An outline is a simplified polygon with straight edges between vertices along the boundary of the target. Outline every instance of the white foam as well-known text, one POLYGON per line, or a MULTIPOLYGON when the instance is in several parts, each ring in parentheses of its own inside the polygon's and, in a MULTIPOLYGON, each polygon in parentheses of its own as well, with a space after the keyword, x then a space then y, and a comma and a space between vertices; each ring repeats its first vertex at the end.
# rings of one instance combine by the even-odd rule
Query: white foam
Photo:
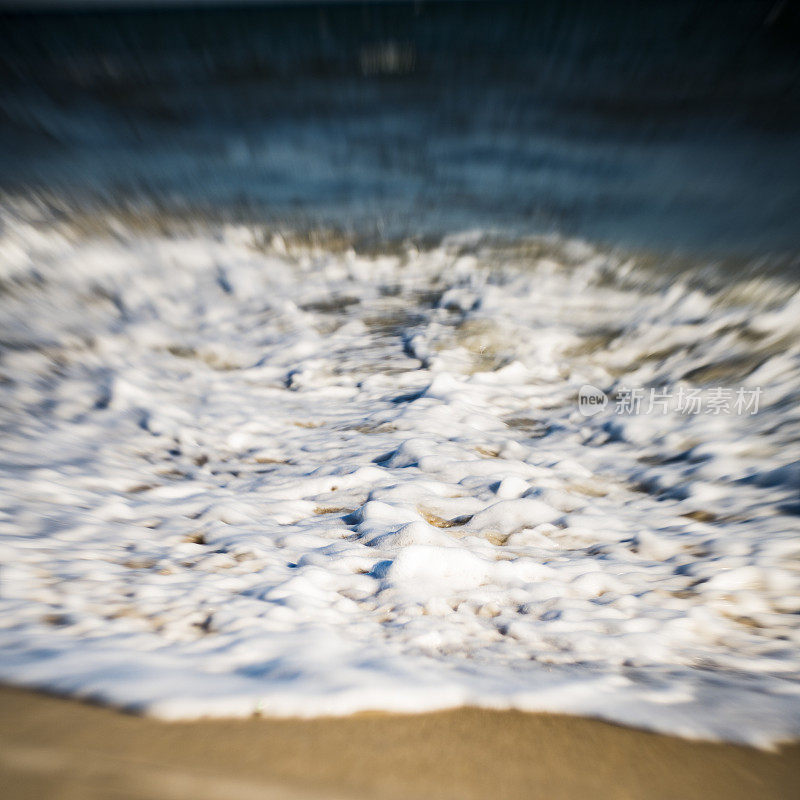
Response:
POLYGON ((369 709, 420 711, 466 704, 587 714, 691 737, 721 738, 764 745, 800 735, 800 546, 797 503, 798 350, 796 290, 757 281, 735 302, 677 279, 670 286, 577 243, 549 241, 546 259, 515 248, 483 249, 456 239, 432 251, 370 257, 302 248, 239 229, 180 238, 136 237, 84 240, 8 220, 0 245, 0 320, 6 345, 0 365, 2 404, 0 678, 171 718, 262 713, 309 716, 369 709), (612 408, 585 419, 574 405, 578 387, 691 383, 702 367, 739 363, 737 383, 764 388, 758 416, 615 415, 612 408))

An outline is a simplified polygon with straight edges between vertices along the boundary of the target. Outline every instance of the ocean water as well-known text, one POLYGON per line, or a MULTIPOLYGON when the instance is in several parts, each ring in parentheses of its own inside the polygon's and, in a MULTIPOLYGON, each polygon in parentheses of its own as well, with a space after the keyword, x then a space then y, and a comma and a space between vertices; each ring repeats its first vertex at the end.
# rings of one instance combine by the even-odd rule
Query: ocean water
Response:
POLYGON ((673 2, 646 4, 617 1, 605 4, 579 3, 568 12, 557 2, 331 3, 160 10, 4 15, 0 38, 0 187, 12 196, 40 196, 57 214, 111 208, 274 223, 292 230, 331 229, 378 240, 445 235, 476 227, 523 235, 554 232, 612 244, 728 255, 796 252, 800 239, 794 213, 800 203, 798 46, 800 23, 794 4, 673 2))
POLYGON ((781 4, 610 6, 565 13, 554 4, 383 4, 5 15, 0 40, 0 679, 172 719, 214 716, 345 714, 360 710, 421 711, 465 705, 585 714, 674 734, 768 745, 800 736, 800 344, 797 18, 781 4))

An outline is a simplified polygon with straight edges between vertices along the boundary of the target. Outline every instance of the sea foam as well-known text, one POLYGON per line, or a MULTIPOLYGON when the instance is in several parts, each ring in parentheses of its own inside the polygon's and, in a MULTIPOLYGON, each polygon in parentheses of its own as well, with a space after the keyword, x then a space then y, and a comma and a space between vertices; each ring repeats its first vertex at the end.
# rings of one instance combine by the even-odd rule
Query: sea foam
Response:
POLYGON ((579 242, 544 239, 500 245, 472 236, 380 255, 299 245, 243 227, 170 236, 126 233, 88 237, 7 219, 0 243, 1 388, 2 403, 0 677, 7 682, 52 690, 170 719, 208 716, 345 714, 365 709, 412 712, 464 705, 584 714, 681 735, 768 745, 800 734, 800 558, 797 443, 800 427, 800 296, 795 285, 766 278, 704 286, 695 272, 664 277, 579 242), (758 414, 616 413, 613 402, 591 418, 580 413, 576 393, 587 383, 611 395, 622 387, 709 386, 715 383, 761 390, 758 414))

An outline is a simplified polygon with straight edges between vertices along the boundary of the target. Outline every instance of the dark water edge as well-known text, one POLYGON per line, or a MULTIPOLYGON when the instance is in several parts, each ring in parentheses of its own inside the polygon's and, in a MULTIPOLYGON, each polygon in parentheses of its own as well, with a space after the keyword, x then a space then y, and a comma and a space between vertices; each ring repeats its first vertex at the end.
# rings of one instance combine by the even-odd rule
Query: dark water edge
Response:
POLYGON ((795 3, 614 2, 606 3, 320 3, 31 12, 0 13, 0 195, 9 202, 34 198, 57 217, 113 212, 131 216, 187 216, 193 219, 252 221, 296 230, 332 230, 367 239, 434 238, 457 230, 491 230, 510 237, 553 232, 618 246, 750 258, 771 256, 795 270, 800 236, 800 13, 795 3))

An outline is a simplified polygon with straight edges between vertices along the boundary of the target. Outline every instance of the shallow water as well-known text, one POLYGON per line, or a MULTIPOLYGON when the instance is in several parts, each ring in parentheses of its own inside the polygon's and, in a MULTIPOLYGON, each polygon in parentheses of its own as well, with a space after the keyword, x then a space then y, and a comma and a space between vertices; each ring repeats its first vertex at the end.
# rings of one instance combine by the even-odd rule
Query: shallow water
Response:
POLYGON ((635 267, 579 242, 547 238, 508 248, 458 236, 431 250, 372 256, 298 246, 249 228, 221 228, 212 235, 86 237, 11 222, 1 245, 6 270, 0 304, 4 331, 14 332, 2 359, 4 462, 2 677, 166 716, 345 713, 368 708, 415 711, 465 704, 584 713, 685 735, 765 743, 800 733, 797 468, 798 398, 798 289, 776 279, 752 280, 738 291, 692 288, 688 279, 637 284, 635 267), (731 374, 704 381, 699 367, 737 363, 736 384, 760 393, 758 409, 691 412, 619 414, 613 401, 596 416, 583 416, 575 402, 579 386, 590 383, 615 396, 626 386, 704 388, 732 385, 731 374))
POLYGON ((570 20, 550 5, 459 5, 310 8, 9 18, 0 52, 0 193, 0 498, 0 678, 172 718, 260 713, 310 716, 370 709, 419 711, 467 704, 586 714, 687 736, 767 744, 800 735, 800 461, 800 297, 797 280, 797 89, 791 12, 766 23, 769 8, 745 3, 723 16, 678 5, 646 17, 628 5, 570 20))

